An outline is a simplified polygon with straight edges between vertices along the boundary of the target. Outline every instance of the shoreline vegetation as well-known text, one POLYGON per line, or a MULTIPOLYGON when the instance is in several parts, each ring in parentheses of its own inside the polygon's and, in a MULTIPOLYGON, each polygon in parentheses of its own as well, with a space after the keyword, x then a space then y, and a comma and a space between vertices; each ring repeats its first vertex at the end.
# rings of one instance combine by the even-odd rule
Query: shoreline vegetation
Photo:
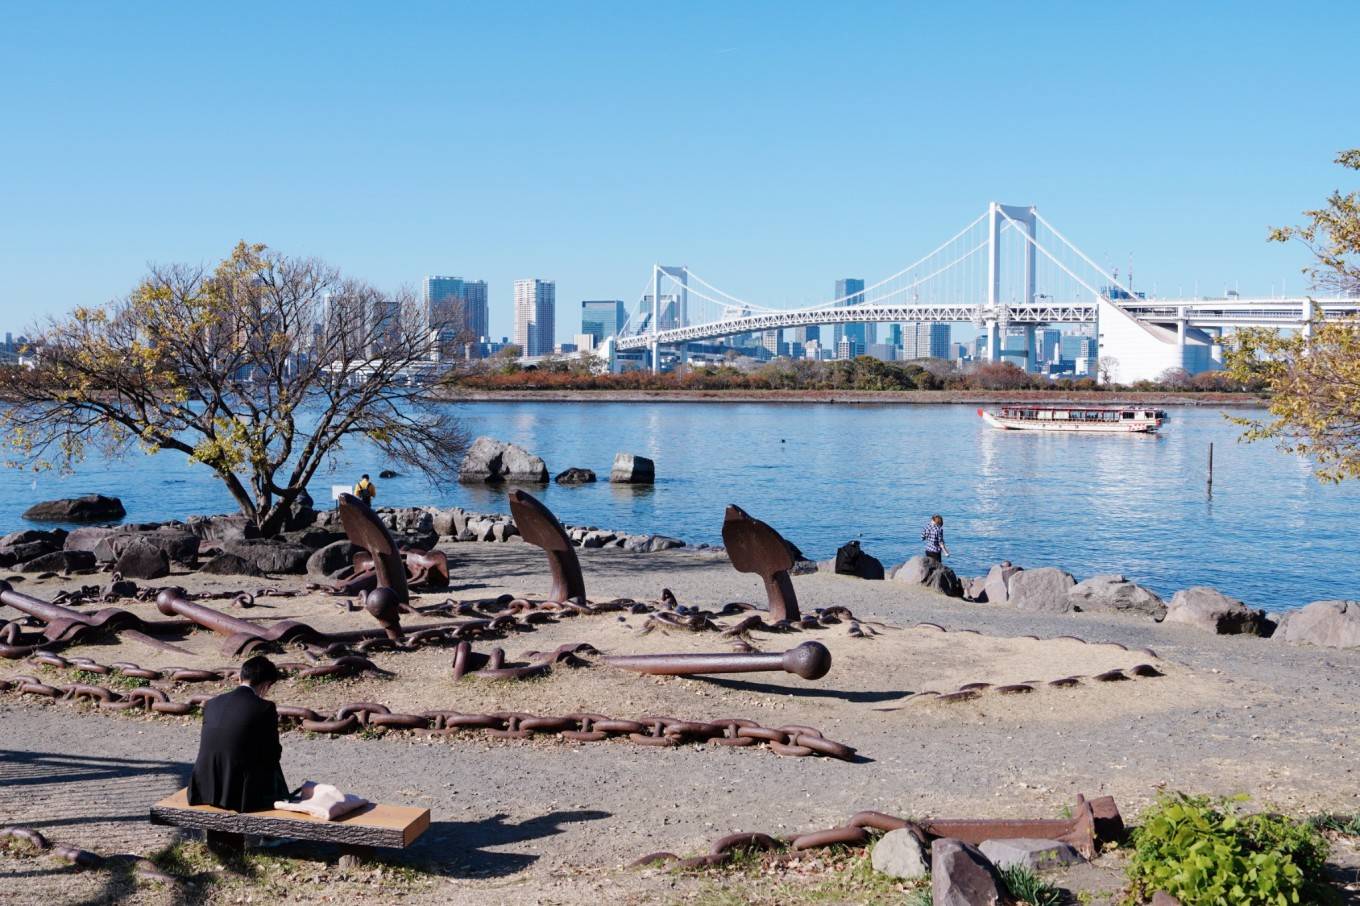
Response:
POLYGON ((658 374, 637 370, 609 374, 598 361, 549 358, 535 365, 523 366, 510 357, 465 363, 447 376, 436 390, 438 397, 462 401, 549 401, 808 402, 950 404, 959 403, 1064 402, 1091 404, 1203 405, 1263 408, 1271 403, 1264 384, 1218 371, 1191 375, 1182 369, 1170 369, 1156 380, 1123 385, 1083 378, 1057 383, 1008 363, 979 363, 962 370, 946 361, 892 362, 861 356, 855 359, 824 362, 778 359, 760 365, 749 359, 658 374))
POLYGON ((642 388, 634 389, 585 388, 483 389, 464 386, 449 386, 441 390, 440 397, 449 402, 663 402, 875 404, 912 405, 997 404, 1028 402, 1116 405, 1123 404, 1198 407, 1266 408, 1270 403, 1269 397, 1258 393, 1210 391, 1198 392, 1174 391, 1066 390, 970 390, 730 389, 642 388))

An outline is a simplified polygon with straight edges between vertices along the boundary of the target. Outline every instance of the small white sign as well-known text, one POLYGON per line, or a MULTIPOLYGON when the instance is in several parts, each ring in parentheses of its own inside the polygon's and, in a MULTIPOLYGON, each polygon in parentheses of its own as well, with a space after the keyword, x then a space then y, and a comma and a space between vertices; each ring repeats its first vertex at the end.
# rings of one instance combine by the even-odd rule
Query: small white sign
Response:
POLYGON ((352 492, 349 485, 331 485, 331 499, 339 501, 341 495, 352 492))

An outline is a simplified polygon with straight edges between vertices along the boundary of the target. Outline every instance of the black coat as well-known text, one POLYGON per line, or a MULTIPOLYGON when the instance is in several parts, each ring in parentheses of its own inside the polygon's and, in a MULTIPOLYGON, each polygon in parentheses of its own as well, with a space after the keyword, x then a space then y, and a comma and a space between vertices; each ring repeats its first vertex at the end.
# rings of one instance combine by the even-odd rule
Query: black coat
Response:
POLYGON ((288 790, 280 765, 281 750, 275 705, 244 685, 216 697, 204 704, 200 746, 188 789, 188 801, 191 805, 206 804, 240 812, 272 809, 276 800, 287 798, 288 790))

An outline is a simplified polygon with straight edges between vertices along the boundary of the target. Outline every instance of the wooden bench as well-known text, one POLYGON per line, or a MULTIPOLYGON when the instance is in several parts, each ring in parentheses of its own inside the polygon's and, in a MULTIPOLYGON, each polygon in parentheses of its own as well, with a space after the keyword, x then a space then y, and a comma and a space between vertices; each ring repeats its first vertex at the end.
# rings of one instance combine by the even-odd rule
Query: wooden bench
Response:
POLYGON ((339 844, 348 852, 362 856, 372 847, 405 848, 423 834, 430 825, 429 809, 381 804, 370 804, 341 818, 329 821, 300 813, 276 809, 244 813, 226 810, 207 805, 189 805, 186 787, 153 805, 149 811, 152 824, 176 826, 204 830, 213 838, 226 842, 240 839, 245 835, 325 842, 339 844))

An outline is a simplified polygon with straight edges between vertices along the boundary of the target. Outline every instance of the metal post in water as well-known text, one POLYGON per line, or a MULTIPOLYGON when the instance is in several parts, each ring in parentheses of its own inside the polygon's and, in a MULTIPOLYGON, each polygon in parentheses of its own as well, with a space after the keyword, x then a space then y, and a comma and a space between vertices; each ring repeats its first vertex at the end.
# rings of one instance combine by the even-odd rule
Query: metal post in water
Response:
POLYGON ((1208 455, 1208 471, 1206 489, 1209 496, 1212 496, 1213 484, 1213 455, 1214 445, 1210 441, 1208 455))

